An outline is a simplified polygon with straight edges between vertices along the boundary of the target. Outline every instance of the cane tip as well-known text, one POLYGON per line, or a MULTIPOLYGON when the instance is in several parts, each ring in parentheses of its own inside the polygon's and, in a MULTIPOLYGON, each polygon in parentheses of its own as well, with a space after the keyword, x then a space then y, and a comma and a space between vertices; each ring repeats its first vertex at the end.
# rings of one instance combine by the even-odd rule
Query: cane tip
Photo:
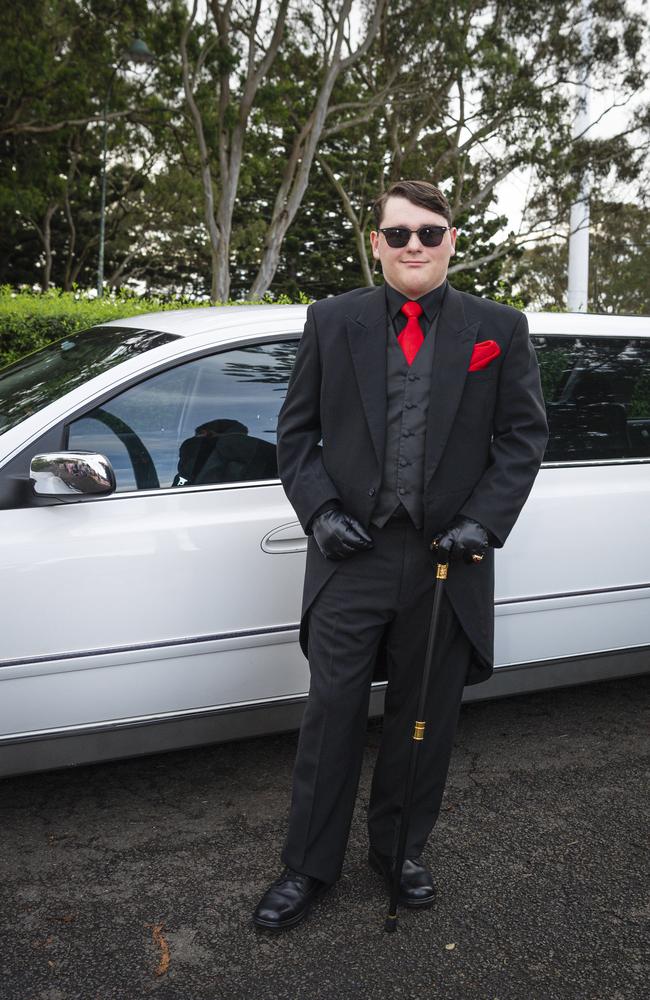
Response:
POLYGON ((397 914, 391 915, 390 913, 386 918, 385 922, 384 927, 385 932, 390 933, 394 933, 397 929, 397 914))

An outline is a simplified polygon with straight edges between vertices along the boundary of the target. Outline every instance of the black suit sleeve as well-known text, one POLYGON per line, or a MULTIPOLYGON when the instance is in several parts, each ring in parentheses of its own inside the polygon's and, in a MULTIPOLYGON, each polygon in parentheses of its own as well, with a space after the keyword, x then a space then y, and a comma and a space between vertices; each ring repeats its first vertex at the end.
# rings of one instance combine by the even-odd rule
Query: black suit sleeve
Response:
POLYGON ((304 332, 297 353, 285 400, 279 414, 277 447, 279 474, 288 498, 294 508, 304 530, 308 533, 314 517, 326 504, 333 507, 341 503, 338 491, 325 469, 322 458, 320 408, 321 382, 321 366, 317 332, 312 306, 308 310, 304 332))
POLYGON ((493 425, 493 435, 487 469, 459 513, 477 521, 486 528, 497 548, 503 545, 530 491, 542 460, 548 437, 548 429, 537 360, 529 335, 526 316, 522 314, 513 332, 501 369, 493 425))

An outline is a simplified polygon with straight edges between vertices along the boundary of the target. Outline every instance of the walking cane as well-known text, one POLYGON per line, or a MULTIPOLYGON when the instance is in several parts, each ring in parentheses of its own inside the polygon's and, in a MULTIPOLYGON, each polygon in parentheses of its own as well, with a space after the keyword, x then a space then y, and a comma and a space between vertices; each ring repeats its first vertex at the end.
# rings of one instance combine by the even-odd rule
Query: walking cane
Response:
POLYGON ((438 554, 433 604, 416 717, 412 739, 407 780, 400 821, 397 854, 392 879, 389 907, 384 926, 386 932, 395 932, 397 928, 397 913, 400 882, 406 847, 406 840, 408 831, 416 773, 419 747, 424 738, 426 723, 424 716, 431 668, 441 605, 445 582, 447 577, 449 553, 445 551, 438 554))

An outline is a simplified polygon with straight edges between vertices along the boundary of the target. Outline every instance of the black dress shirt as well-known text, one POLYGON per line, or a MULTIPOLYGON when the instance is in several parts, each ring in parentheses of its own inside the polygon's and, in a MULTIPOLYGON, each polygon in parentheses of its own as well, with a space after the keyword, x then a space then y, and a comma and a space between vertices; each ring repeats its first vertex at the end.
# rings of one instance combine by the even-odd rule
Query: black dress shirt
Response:
MULTIPOLYGON (((420 298, 416 300, 422 308, 424 321, 420 320, 421 327, 425 337, 441 307, 447 287, 446 279, 442 285, 428 292, 420 298)), ((387 310, 397 336, 401 333, 407 322, 407 317, 401 312, 401 308, 405 302, 410 301, 407 297, 386 283, 385 285, 386 293, 387 310)))

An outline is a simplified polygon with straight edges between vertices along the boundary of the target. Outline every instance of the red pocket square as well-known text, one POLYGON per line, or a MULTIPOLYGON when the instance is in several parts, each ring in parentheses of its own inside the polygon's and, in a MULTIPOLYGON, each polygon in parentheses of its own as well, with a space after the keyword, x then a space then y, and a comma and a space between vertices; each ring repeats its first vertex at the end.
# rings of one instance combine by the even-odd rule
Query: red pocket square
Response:
POLYGON ((487 367, 491 362, 495 358, 501 353, 499 345, 494 340, 489 340, 477 343, 474 347, 468 370, 470 372, 476 371, 487 367))

